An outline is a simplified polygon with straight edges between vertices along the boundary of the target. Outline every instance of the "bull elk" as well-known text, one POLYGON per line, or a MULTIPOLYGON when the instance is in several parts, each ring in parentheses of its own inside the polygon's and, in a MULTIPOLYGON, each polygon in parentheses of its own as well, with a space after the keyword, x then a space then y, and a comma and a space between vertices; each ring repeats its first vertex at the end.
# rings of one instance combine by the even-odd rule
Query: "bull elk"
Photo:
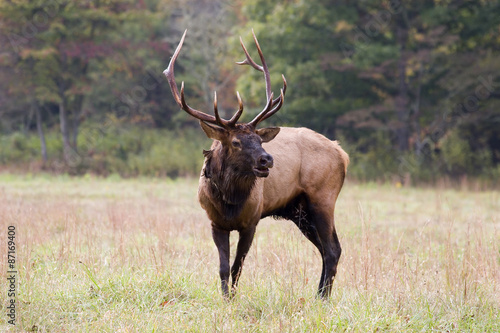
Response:
POLYGON ((334 212, 336 200, 343 185, 349 160, 348 156, 336 141, 332 141, 310 129, 302 128, 273 127, 257 129, 257 125, 277 112, 283 104, 287 85, 283 75, 283 87, 278 97, 274 99, 270 82, 270 74, 256 36, 252 33, 262 65, 258 65, 250 56, 240 37, 240 42, 246 56, 245 60, 236 64, 248 65, 264 73, 266 88, 266 104, 263 110, 249 123, 237 123, 243 111, 243 103, 238 92, 239 108, 229 120, 221 118, 218 112, 216 92, 214 99, 214 116, 200 111, 187 105, 184 95, 184 81, 179 92, 175 81, 174 66, 183 44, 186 35, 185 31, 164 74, 167 78, 174 98, 181 109, 200 121, 201 127, 208 137, 214 140, 209 151, 204 151, 205 158, 199 181, 198 200, 211 221, 213 239, 219 252, 221 288, 224 296, 230 297, 236 289, 242 266, 251 245, 259 220, 268 216, 292 220, 319 251, 322 257, 322 271, 317 294, 325 299, 329 297, 341 252, 341 248, 334 225, 334 212), (234 229, 240 233, 233 266, 229 265, 230 256, 229 235, 234 229), (232 278, 231 295, 229 287, 230 274, 232 278))

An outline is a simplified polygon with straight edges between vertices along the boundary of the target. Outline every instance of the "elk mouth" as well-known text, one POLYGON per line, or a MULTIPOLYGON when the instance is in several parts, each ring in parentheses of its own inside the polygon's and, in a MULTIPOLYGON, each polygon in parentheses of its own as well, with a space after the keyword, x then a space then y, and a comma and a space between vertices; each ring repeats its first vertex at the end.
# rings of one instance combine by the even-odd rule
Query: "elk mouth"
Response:
POLYGON ((261 166, 263 167, 257 167, 253 168, 253 173, 254 171, 255 176, 260 177, 267 177, 269 174, 269 168, 267 167, 261 166))

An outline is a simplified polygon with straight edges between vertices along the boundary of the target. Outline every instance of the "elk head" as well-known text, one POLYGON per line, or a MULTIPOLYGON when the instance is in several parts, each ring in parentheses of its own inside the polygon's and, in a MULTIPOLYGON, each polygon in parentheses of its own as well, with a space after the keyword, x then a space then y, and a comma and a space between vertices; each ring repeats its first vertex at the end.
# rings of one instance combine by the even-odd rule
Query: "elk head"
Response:
MULTIPOLYGON (((239 104, 239 108, 229 120, 223 119, 219 116, 217 104, 217 93, 214 94, 214 115, 210 115, 192 108, 186 103, 184 95, 184 81, 181 85, 180 94, 175 81, 174 72, 174 65, 182 47, 187 31, 186 30, 172 57, 168 67, 164 72, 168 81, 175 100, 180 107, 190 115, 199 120, 202 128, 209 138, 219 141, 226 165, 230 165, 240 175, 252 174, 258 177, 265 177, 269 176, 269 170, 273 165, 273 158, 262 148, 262 143, 272 140, 279 132, 281 128, 275 127, 257 129, 257 125, 262 121, 270 117, 280 109, 283 103, 286 90, 286 80, 282 74, 284 84, 279 96, 274 100, 271 88, 269 71, 257 39, 253 31, 253 36, 262 64, 258 65, 250 56, 240 36, 240 42, 246 56, 246 60, 236 63, 240 65, 248 65, 264 73, 266 85, 266 106, 253 120, 247 123, 237 123, 243 111, 243 103, 237 91, 237 97, 239 104)), ((210 157, 212 152, 205 152, 205 156, 210 157)))

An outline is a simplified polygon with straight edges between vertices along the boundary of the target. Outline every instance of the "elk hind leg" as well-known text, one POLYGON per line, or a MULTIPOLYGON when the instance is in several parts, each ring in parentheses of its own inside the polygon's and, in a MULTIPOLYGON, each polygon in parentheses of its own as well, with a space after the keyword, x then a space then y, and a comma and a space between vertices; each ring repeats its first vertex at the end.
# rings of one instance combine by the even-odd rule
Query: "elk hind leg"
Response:
POLYGON ((335 200, 327 201, 331 204, 323 205, 315 205, 311 202, 325 202, 324 197, 320 192, 317 195, 318 200, 313 201, 307 194, 302 193, 293 200, 286 206, 274 212, 272 215, 285 218, 292 220, 306 237, 314 244, 321 254, 322 260, 322 271, 318 288, 318 295, 326 299, 330 294, 332 282, 335 275, 338 262, 341 252, 341 248, 335 231, 333 215, 335 200))
POLYGON ((312 222, 316 237, 319 240, 320 246, 317 246, 322 256, 323 264, 322 273, 318 288, 318 295, 323 298, 327 298, 330 297, 333 280, 336 274, 338 262, 341 255, 341 246, 337 236, 334 224, 333 211, 328 212, 321 208, 310 205, 310 210, 312 217, 312 222))
POLYGON ((306 195, 302 195, 294 202, 294 206, 287 210, 287 214, 285 216, 293 221, 299 228, 306 238, 313 243, 320 253, 322 258, 322 269, 319 287, 318 294, 322 294, 325 289, 324 287, 329 275, 330 267, 333 264, 329 258, 328 245, 326 240, 322 237, 321 226, 324 222, 322 219, 322 214, 318 213, 310 204, 306 195))

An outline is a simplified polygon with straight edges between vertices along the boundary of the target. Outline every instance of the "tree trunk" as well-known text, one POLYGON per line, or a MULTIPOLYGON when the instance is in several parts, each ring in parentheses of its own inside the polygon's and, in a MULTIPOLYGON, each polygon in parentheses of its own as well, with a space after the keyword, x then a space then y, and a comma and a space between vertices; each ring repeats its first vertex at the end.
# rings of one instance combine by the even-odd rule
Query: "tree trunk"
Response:
POLYGON ((33 107, 30 110, 25 122, 26 123, 23 123, 22 131, 25 136, 28 136, 29 132, 30 126, 31 125, 34 112, 35 111, 33 107))
POLYGON ((36 118, 37 130, 39 136, 41 147, 41 153, 43 164, 45 165, 47 161, 47 151, 45 138, 44 134, 43 129, 42 117, 41 110, 37 102, 33 100, 32 102, 32 106, 34 109, 36 114, 36 118))
POLYGON ((408 86, 406 82, 406 74, 407 62, 406 45, 408 37, 408 31, 405 25, 405 22, 397 22, 397 40, 400 47, 400 55, 397 66, 398 74, 398 94, 395 101, 396 113, 397 113, 398 125, 396 131, 398 143, 398 149, 401 151, 407 151, 409 147, 409 107, 408 86))
POLYGON ((415 139, 415 153, 417 157, 421 157, 422 150, 424 147, 422 141, 420 124, 419 120, 420 116, 421 92, 422 84, 422 80, 424 69, 423 64, 420 64, 417 87, 416 88, 414 108, 413 119, 413 125, 416 136, 415 139))
POLYGON ((73 121, 72 139, 71 143, 74 150, 76 152, 78 151, 77 140, 79 132, 80 116, 82 112, 84 97, 83 99, 83 95, 80 95, 76 97, 76 99, 74 112, 73 121))
POLYGON ((67 165, 71 165, 71 155, 72 151, 70 141, 68 123, 68 117, 66 107, 66 101, 64 97, 61 97, 61 100, 59 104, 59 111, 60 125, 63 143, 63 149, 64 159, 67 165))

